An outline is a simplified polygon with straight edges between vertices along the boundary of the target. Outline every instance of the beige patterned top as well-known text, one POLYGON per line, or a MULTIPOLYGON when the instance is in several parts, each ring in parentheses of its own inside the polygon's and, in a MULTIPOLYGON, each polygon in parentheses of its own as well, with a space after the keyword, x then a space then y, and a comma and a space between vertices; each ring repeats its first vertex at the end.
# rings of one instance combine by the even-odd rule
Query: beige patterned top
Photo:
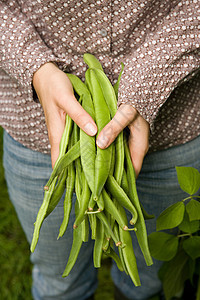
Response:
POLYGON ((198 71, 200 64, 199 46, 200 36, 200 0, 141 0, 111 1, 97 0, 69 1, 49 0, 45 1, 37 0, 0 1, 0 21, 1 25, 0 52, 0 124, 19 142, 32 149, 47 153, 50 147, 42 108, 38 102, 33 100, 32 75, 44 62, 55 61, 63 71, 71 72, 82 78, 86 68, 83 58, 85 52, 93 53, 101 62, 106 73, 112 82, 116 82, 120 69, 120 63, 124 61, 125 67, 119 90, 119 103, 131 102, 140 113, 151 125, 150 146, 151 151, 167 148, 191 140, 200 134, 200 75, 198 71))

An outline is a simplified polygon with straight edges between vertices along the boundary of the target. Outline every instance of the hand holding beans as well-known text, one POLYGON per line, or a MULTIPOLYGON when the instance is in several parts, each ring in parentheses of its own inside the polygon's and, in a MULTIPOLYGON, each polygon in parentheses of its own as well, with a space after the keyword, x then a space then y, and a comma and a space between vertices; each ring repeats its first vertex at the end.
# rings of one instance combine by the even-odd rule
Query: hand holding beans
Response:
MULTIPOLYGON (((139 145, 138 149, 143 149, 141 145, 145 140, 145 150, 138 156, 141 164, 148 147, 148 125, 133 108, 122 105, 117 111, 117 84, 114 88, 110 82, 97 59, 92 54, 85 54, 84 59, 89 67, 85 74, 85 83, 73 74, 66 74, 68 85, 66 89, 67 97, 63 97, 59 94, 52 98, 48 109, 47 101, 49 94, 49 90, 45 91, 35 79, 34 82, 44 109, 50 138, 51 136, 51 121, 57 118, 50 119, 54 109, 60 120, 65 116, 66 124, 59 145, 59 154, 52 173, 45 187, 44 199, 37 216, 31 247, 33 253, 38 241, 40 228, 44 220, 54 209, 58 203, 64 191, 60 186, 61 182, 66 187, 63 222, 58 237, 62 237, 66 230, 71 209, 71 200, 73 191, 75 191, 77 198, 75 205, 75 212, 73 242, 67 265, 63 273, 63 277, 68 276, 75 263, 82 244, 88 241, 89 235, 89 224, 92 232, 91 238, 95 240, 93 253, 94 267, 100 267, 103 252, 115 260, 121 271, 125 271, 131 278, 136 287, 141 284, 137 268, 136 258, 134 253, 130 231, 135 231, 140 247, 147 265, 152 265, 152 260, 148 247, 147 234, 144 219, 144 211, 141 206, 137 194, 135 173, 131 159, 131 152, 128 145, 127 133, 122 130, 128 125, 130 129, 129 145, 135 147, 139 145), (97 135, 93 134, 88 135, 84 123, 97 126, 97 135), (75 103, 79 116, 83 117, 85 121, 79 122, 74 114, 73 108, 66 102, 75 103), (132 138, 137 132, 138 123, 140 129, 146 129, 143 136, 140 130, 136 141, 132 138), (131 213, 132 217, 128 221, 125 209, 131 213), (77 101, 73 93, 73 88, 76 93, 77 101), (100 147, 96 148, 96 142, 100 147), (70 115, 74 118, 74 123, 70 115)), ((45 74, 44 68, 41 72, 45 74)), ((137 171, 141 168, 139 164, 137 171)))
POLYGON ((90 115, 85 111, 76 99, 74 95, 73 89, 70 81, 64 72, 59 69, 54 63, 49 62, 40 67, 33 75, 33 85, 35 89, 45 114, 45 118, 47 126, 50 144, 51 144, 51 154, 52 166, 54 166, 59 154, 59 146, 62 135, 64 130, 65 124, 65 119, 67 113, 75 123, 84 131, 89 135, 95 135, 97 132, 97 127, 94 121, 90 115))
POLYGON ((103 149, 107 148, 115 139, 122 130, 127 126, 128 126, 130 130, 129 143, 129 147, 132 161, 135 171, 137 177, 141 169, 144 157, 148 150, 149 144, 148 139, 149 141, 149 125, 141 116, 133 106, 126 104, 122 104, 117 111, 115 115, 111 121, 105 126, 99 134, 97 141, 98 146, 103 149))

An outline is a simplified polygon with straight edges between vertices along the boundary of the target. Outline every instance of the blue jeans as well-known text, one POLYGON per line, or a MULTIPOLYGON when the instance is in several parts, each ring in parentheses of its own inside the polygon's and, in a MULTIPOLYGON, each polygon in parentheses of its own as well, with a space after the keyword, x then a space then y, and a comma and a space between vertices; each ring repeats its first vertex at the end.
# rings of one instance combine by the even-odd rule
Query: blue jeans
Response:
MULTIPOLYGON (((66 265, 71 248, 73 231, 72 227, 74 218, 74 205, 72 210, 68 228, 64 236, 57 241, 57 237, 63 216, 63 200, 61 200, 57 207, 48 217, 44 222, 41 229, 40 236, 35 252, 31 254, 31 260, 33 264, 33 282, 32 293, 35 300, 53 299, 58 300, 82 300, 86 299, 95 292, 97 285, 97 271, 93 266, 93 241, 89 239, 89 242, 83 244, 76 263, 69 276, 62 279, 62 274, 66 265)), ((4 164, 5 172, 10 198, 14 206, 29 243, 31 242, 36 216, 43 199, 43 188, 51 173, 51 160, 49 155, 39 153, 26 148, 14 140, 5 132, 4 135, 4 164)), ((200 136, 189 143, 146 155, 141 172, 137 181, 137 185, 139 198, 147 212, 155 214, 156 217, 168 206, 184 198, 186 195, 180 188, 177 179, 175 166, 191 166, 200 170, 200 136)), ((113 264, 111 272, 114 283, 128 299, 143 300, 160 291, 162 287, 157 275, 158 270, 161 266, 161 262, 154 260, 154 264, 150 267, 146 266, 133 231, 133 243, 138 265, 139 273, 142 283, 141 287, 135 287, 129 277, 123 272, 118 271, 117 267, 113 264)), ((148 234, 155 230, 155 219, 147 221, 147 226, 148 234)))

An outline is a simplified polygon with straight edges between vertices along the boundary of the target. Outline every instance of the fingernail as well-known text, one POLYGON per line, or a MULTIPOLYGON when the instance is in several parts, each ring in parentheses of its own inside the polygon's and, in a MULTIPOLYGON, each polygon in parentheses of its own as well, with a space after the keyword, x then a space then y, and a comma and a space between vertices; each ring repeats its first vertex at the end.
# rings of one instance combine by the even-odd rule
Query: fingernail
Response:
POLYGON ((105 138, 103 139, 97 139, 96 143, 98 147, 102 148, 106 148, 109 142, 109 140, 105 138))
POLYGON ((87 123, 84 128, 86 133, 88 133, 90 135, 95 135, 97 132, 97 128, 91 123, 87 123))

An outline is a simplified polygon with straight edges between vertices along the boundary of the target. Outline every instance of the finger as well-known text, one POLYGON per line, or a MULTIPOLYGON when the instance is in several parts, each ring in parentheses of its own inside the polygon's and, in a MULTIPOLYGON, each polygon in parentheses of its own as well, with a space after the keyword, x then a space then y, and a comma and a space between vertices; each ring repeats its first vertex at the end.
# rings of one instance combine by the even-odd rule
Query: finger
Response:
POLYGON ((85 111, 81 105, 76 99, 75 97, 72 97, 66 101, 65 110, 67 113, 72 119, 82 130, 88 134, 88 135, 93 136, 97 133, 97 127, 94 121, 90 115, 85 111))
POLYGON ((106 148, 113 142, 120 132, 136 118, 138 113, 137 113, 136 109, 132 106, 128 104, 122 104, 117 111, 115 115, 111 121, 105 126, 99 134, 97 140, 97 146, 103 149, 106 148))
POLYGON ((135 171, 136 175, 136 179, 137 178, 141 170, 144 158, 148 150, 149 146, 149 125, 141 116, 137 116, 139 117, 133 122, 129 125, 130 132, 129 141, 129 146, 131 158, 135 171))
POLYGON ((65 100, 65 104, 60 106, 63 107, 59 109, 56 105, 49 106, 48 111, 47 124, 50 144, 51 146, 51 155, 52 167, 54 166, 57 159, 59 155, 59 146, 65 126, 65 120, 66 112, 81 129, 91 136, 95 135, 97 132, 97 127, 94 121, 91 117, 82 107, 75 97, 71 96, 65 100))
POLYGON ((52 168, 53 168, 57 159, 59 155, 59 147, 62 135, 64 131, 65 124, 65 120, 66 114, 62 111, 54 111, 54 114, 49 115, 51 116, 48 120, 47 124, 49 140, 51 147, 51 156, 52 168))

